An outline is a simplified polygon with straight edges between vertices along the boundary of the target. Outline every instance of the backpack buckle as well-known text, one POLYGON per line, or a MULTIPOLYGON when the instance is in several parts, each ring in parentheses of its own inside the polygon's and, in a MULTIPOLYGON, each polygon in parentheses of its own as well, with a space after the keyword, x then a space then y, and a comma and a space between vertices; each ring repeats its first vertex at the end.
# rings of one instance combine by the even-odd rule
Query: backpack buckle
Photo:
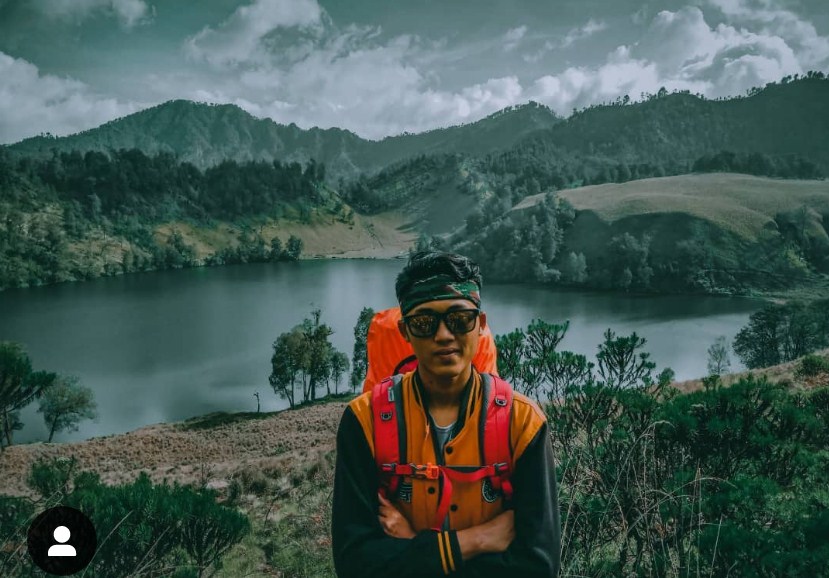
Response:
POLYGON ((412 468, 413 476, 416 477, 430 479, 438 479, 440 476, 440 466, 435 464, 428 463, 426 464, 409 464, 412 468))

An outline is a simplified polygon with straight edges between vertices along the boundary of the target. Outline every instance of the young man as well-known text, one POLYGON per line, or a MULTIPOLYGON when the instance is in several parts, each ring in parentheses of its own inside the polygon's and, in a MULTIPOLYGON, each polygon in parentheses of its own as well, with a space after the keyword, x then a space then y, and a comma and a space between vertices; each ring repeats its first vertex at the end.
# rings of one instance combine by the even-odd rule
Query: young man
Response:
MULTIPOLYGON (((489 477, 471 481, 451 481, 451 476, 403 477, 396 489, 385 498, 376 460, 372 392, 367 392, 351 402, 343 414, 338 433, 332 528, 334 563, 339 578, 393 578, 446 576, 551 578, 557 575, 559 567, 560 535, 554 463, 546 418, 535 403, 514 392, 508 419, 512 497, 508 502, 489 477), (452 495, 444 518, 440 505, 442 497, 452 495)), ((472 471, 471 466, 483 466, 487 399, 494 380, 477 372, 472 364, 481 331, 486 327, 486 315, 480 308, 481 278, 478 265, 463 256, 437 252, 419 252, 413 255, 396 280, 396 292, 402 315, 398 329, 413 348, 419 365, 396 386, 398 428, 405 454, 404 464, 437 464, 460 471, 472 471)))

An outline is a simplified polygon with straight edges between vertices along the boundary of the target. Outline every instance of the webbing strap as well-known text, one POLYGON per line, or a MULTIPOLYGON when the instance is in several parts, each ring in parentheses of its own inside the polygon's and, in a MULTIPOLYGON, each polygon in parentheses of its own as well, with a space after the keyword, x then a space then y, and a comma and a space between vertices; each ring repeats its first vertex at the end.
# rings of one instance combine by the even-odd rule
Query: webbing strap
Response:
POLYGON ((375 458, 381 474, 380 493, 390 500, 396 493, 403 476, 425 479, 441 480, 442 490, 433 526, 434 530, 440 531, 451 504, 452 482, 474 482, 488 477, 494 490, 500 490, 506 500, 512 499, 513 489, 510 480, 510 465, 511 454, 509 438, 509 428, 512 403, 512 390, 509 384, 497 376, 489 374, 481 374, 484 379, 488 380, 485 421, 483 438, 484 466, 445 466, 433 464, 401 464, 399 422, 402 416, 397 415, 398 403, 403 400, 394 400, 395 380, 390 377, 383 380, 372 390, 372 410, 374 421, 374 432, 375 458))
MULTIPOLYGON (((374 434, 375 456, 377 463, 395 463, 400 461, 400 455, 398 429, 398 421, 399 417, 395 415, 396 411, 393 384, 393 379, 389 377, 380 382, 372 391, 372 406, 374 421, 374 434)), ((396 492, 400 482, 400 477, 393 475, 386 478, 387 483, 380 483, 379 492, 388 499, 392 498, 396 492)))
MULTIPOLYGON (((491 382, 487 404, 486 424, 484 430, 484 463, 495 464, 510 463, 511 454, 509 445, 509 428, 512 403, 512 389, 508 383, 496 375, 488 375, 491 382)), ((502 491, 506 500, 510 500, 512 496, 512 486, 509 480, 510 471, 508 467, 490 478, 494 489, 502 491)))
POLYGON ((509 472, 509 463, 501 463, 482 466, 447 466, 429 463, 425 464, 406 464, 386 463, 381 466, 381 472, 394 477, 391 479, 398 479, 402 476, 407 476, 424 479, 441 480, 442 491, 432 528, 433 530, 440 531, 450 506, 453 489, 452 480, 465 483, 474 482, 489 477, 493 479, 501 479, 505 472, 509 472))

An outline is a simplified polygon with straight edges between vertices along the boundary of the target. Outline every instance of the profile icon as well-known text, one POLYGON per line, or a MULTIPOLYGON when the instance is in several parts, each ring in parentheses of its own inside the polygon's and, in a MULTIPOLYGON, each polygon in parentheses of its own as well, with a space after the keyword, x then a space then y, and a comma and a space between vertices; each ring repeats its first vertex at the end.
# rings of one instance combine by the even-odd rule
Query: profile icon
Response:
POLYGON ((91 563, 97 548, 97 535, 91 520, 80 510, 67 506, 57 506, 46 510, 36 517, 29 527, 27 539, 28 553, 34 565, 51 575, 68 576, 81 571, 91 563))
POLYGON ((58 526, 53 533, 53 537, 58 543, 50 547, 46 556, 52 557, 65 556, 72 557, 76 556, 76 551, 74 547, 66 543, 69 539, 71 535, 71 531, 65 526, 58 526))

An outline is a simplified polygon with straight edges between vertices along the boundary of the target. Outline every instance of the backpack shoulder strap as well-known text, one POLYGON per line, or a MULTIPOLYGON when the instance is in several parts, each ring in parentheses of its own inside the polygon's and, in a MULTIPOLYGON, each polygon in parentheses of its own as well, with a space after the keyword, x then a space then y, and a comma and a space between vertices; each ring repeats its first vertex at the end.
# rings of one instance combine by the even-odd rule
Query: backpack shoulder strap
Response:
POLYGON ((387 497, 392 496, 396 493, 400 480, 398 476, 382 476, 383 465, 404 463, 406 456, 406 436, 405 425, 401 417, 403 413, 402 384, 402 374, 385 378, 372 389, 372 407, 375 459, 378 469, 381 474, 380 483, 380 491, 387 497))
POLYGON ((485 401, 484 411, 485 415, 482 438, 484 464, 495 465, 498 475, 491 478, 491 482, 495 490, 502 490, 506 499, 510 499, 512 494, 512 487, 509 478, 511 472, 512 458, 512 451, 510 439, 510 429, 513 392, 511 385, 497 375, 486 373, 482 373, 485 401))

